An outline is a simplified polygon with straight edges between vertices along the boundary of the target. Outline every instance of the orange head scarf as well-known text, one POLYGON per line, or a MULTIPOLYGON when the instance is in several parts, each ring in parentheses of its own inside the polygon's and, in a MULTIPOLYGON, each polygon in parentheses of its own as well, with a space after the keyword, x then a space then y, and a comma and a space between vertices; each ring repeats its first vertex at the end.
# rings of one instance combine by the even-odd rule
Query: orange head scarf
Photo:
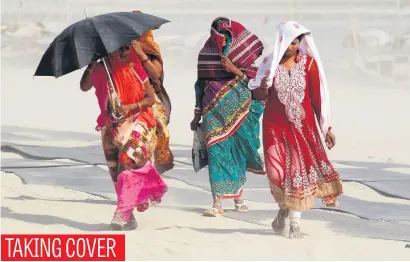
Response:
MULTIPOLYGON (((155 57, 160 63, 162 67, 163 67, 163 61, 159 45, 155 42, 152 30, 146 32, 140 37, 137 39, 141 43, 142 49, 146 54, 155 57)), ((169 97, 163 85, 164 77, 164 68, 163 68, 161 78, 157 79, 150 79, 152 84, 154 87, 155 91, 160 99, 163 103, 166 108, 167 122, 168 123, 170 118, 171 110, 171 102, 169 97)), ((142 11, 137 10, 132 12, 138 13, 142 11)))
POLYGON ((146 53, 156 57, 156 58, 160 60, 160 61, 162 65, 162 59, 159 46, 154 40, 153 32, 152 31, 148 31, 142 35, 138 40, 141 43, 143 51, 146 53))
MULTIPOLYGON (((143 51, 146 53, 156 57, 156 58, 160 60, 160 61, 162 65, 162 59, 160 50, 159 45, 155 42, 152 30, 146 32, 137 40, 141 43, 143 51)), ((142 11, 136 10, 135 9, 134 13, 139 13, 142 11)))

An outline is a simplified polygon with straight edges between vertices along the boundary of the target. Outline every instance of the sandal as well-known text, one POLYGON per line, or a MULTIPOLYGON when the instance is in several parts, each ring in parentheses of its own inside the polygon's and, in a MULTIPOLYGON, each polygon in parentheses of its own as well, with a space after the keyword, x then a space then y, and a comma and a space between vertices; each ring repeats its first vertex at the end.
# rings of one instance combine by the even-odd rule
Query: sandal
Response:
POLYGON ((129 221, 124 225, 123 229, 126 230, 134 230, 138 228, 138 222, 137 222, 135 217, 132 213, 129 221))
POLYGON ((238 212, 248 212, 248 208, 245 204, 242 198, 237 198, 239 199, 234 199, 235 205, 235 211, 238 212))
POLYGON ((134 215, 132 213, 128 222, 124 221, 121 214, 119 213, 115 213, 113 218, 110 224, 111 228, 116 231, 131 230, 133 230, 137 228, 138 226, 138 224, 134 215))
POLYGON ((121 215, 119 213, 115 213, 113 218, 110 224, 111 228, 116 231, 122 231, 126 222, 123 221, 121 215))
POLYGON ((302 239, 304 238, 302 233, 301 233, 299 224, 294 223, 296 224, 291 224, 289 234, 289 238, 294 239, 302 239))
POLYGON ((235 211, 238 212, 248 212, 248 208, 244 203, 240 203, 240 204, 235 203, 235 211))
POLYGON ((210 217, 216 217, 223 214, 224 212, 223 208, 222 208, 221 204, 217 203, 215 203, 212 208, 211 208, 204 210, 203 215, 203 216, 210 217))

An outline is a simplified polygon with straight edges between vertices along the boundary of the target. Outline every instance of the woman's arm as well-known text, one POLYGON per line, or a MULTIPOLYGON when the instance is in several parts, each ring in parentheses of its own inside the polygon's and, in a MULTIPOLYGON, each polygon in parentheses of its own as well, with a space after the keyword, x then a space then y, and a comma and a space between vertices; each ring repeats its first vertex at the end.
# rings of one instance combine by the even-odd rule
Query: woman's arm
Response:
POLYGON ((191 130, 193 131, 197 130, 200 121, 202 116, 202 112, 203 108, 202 108, 204 93, 204 88, 203 84, 204 84, 202 80, 197 80, 195 84, 195 94, 196 100, 194 113, 194 117, 190 124, 191 130))
POLYGON ((97 64, 98 63, 91 63, 84 72, 80 81, 80 89, 85 92, 89 91, 92 87, 93 86, 92 79, 92 74, 94 71, 97 64))
POLYGON ((153 79, 159 79, 162 75, 162 71, 163 69, 161 64, 159 60, 155 58, 150 59, 150 57, 142 50, 141 43, 135 40, 131 42, 134 49, 149 77, 153 79))
POLYGON ((122 105, 122 111, 120 108, 119 113, 121 113, 126 115, 130 112, 134 113, 134 114, 139 112, 155 104, 155 92, 148 79, 146 79, 143 83, 144 88, 145 90, 145 94, 146 94, 145 98, 140 101, 136 103, 126 105, 122 105))
POLYGON ((136 65, 134 63, 134 68, 133 66, 131 70, 139 80, 142 84, 144 89, 145 97, 141 100, 136 103, 131 104, 127 105, 123 105, 122 107, 126 115, 129 112, 137 113, 146 108, 151 106, 155 104, 156 101, 155 92, 149 80, 148 76, 146 72, 140 64, 136 65))
POLYGON ((195 109, 194 113, 200 117, 201 117, 203 108, 202 107, 202 103, 204 95, 204 91, 203 82, 202 80, 197 80, 195 84, 195 99, 196 97, 195 109))
POLYGON ((150 79, 160 79, 162 75, 162 66, 158 59, 154 58, 151 58, 151 59, 145 54, 141 56, 140 59, 142 62, 142 64, 148 75, 150 79))
MULTIPOLYGON (((321 102, 320 81, 320 77, 318 67, 316 61, 312 59, 312 60, 308 68, 309 79, 310 87, 311 103, 315 113, 318 123, 320 123, 321 119, 321 102)), ((332 127, 329 127, 325 134, 323 134, 325 137, 325 141, 327 146, 329 150, 333 148, 334 147, 336 143, 336 139, 335 135, 331 132, 332 127)))
POLYGON ((318 68, 316 61, 312 59, 308 66, 309 86, 310 90, 309 88, 311 99, 311 103, 318 121, 320 124, 321 110, 321 101, 320 82, 320 78, 318 68))
POLYGON ((234 74, 240 78, 247 83, 249 82, 249 80, 243 72, 237 67, 236 67, 228 57, 223 56, 222 58, 221 56, 221 62, 223 67, 229 72, 230 72, 234 74))
POLYGON ((146 97, 142 100, 139 102, 141 106, 141 109, 144 109, 151 106, 155 104, 155 93, 153 88, 148 80, 148 78, 143 84, 145 91, 146 97))

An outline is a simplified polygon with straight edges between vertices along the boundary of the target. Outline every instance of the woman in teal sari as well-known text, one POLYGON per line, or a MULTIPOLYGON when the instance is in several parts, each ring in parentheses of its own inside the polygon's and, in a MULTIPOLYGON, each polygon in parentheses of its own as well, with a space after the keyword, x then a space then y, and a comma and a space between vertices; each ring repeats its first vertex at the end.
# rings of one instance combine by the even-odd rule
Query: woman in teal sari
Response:
POLYGON ((214 202, 213 207, 204 211, 204 216, 215 216, 223 214, 223 209, 221 203, 221 199, 235 199, 235 210, 239 212, 245 212, 249 209, 242 200, 242 193, 246 180, 246 170, 258 174, 265 174, 264 164, 258 152, 260 145, 260 125, 259 120, 263 112, 263 102, 256 100, 257 93, 253 94, 247 87, 248 81, 256 76, 257 67, 253 64, 263 51, 263 45, 256 35, 252 34, 240 24, 227 18, 216 18, 212 24, 211 35, 200 52, 198 60, 198 79, 195 85, 196 99, 195 116, 191 124, 191 129, 196 130, 202 118, 207 144, 209 164, 209 178, 214 202))

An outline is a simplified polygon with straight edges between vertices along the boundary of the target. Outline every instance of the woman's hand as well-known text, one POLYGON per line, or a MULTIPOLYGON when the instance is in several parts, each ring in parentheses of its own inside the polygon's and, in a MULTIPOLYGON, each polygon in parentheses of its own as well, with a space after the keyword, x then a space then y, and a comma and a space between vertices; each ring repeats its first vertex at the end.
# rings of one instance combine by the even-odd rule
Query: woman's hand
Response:
POLYGON ((88 65, 86 70, 91 73, 94 72, 95 69, 98 63, 98 62, 95 61, 93 62, 92 63, 88 65))
POLYGON ((328 148, 330 150, 334 147, 336 143, 336 139, 335 135, 330 131, 332 130, 329 130, 326 135, 325 141, 328 148))
POLYGON ((265 101, 268 97, 268 90, 265 88, 259 87, 261 88, 258 88, 252 91, 252 93, 255 99, 259 101, 265 101))
POLYGON ((222 56, 221 59, 222 66, 229 72, 234 74, 242 78, 243 74, 232 62, 228 57, 224 56, 222 56))
POLYGON ((121 107, 117 107, 116 110, 117 113, 123 116, 127 116, 131 110, 130 111, 130 106, 128 105, 122 105, 121 107))
POLYGON ((268 88, 267 81, 267 77, 263 77, 265 78, 262 78, 260 86, 260 88, 262 88, 267 90, 268 88))
POLYGON ((192 131, 196 131, 199 126, 200 120, 201 120, 201 116, 199 115, 195 115, 194 119, 191 121, 190 126, 192 131))
POLYGON ((136 52, 139 57, 143 56, 144 55, 145 55, 144 51, 142 49, 141 43, 139 41, 135 40, 134 40, 131 42, 132 46, 136 52))
POLYGON ((267 79, 265 76, 261 81, 260 87, 252 91, 253 95, 257 100, 261 101, 265 101, 268 97, 269 92, 268 91, 267 79))
POLYGON ((96 66, 99 64, 95 61, 90 64, 89 64, 84 72, 80 81, 80 89, 85 92, 90 90, 91 89, 93 85, 92 81, 92 77, 91 77, 96 68, 96 66))
POLYGON ((117 108, 117 112, 120 114, 124 115, 122 116, 127 116, 130 112, 134 113, 134 114, 139 112, 140 108, 140 107, 137 102, 136 104, 122 105, 121 107, 117 108))

